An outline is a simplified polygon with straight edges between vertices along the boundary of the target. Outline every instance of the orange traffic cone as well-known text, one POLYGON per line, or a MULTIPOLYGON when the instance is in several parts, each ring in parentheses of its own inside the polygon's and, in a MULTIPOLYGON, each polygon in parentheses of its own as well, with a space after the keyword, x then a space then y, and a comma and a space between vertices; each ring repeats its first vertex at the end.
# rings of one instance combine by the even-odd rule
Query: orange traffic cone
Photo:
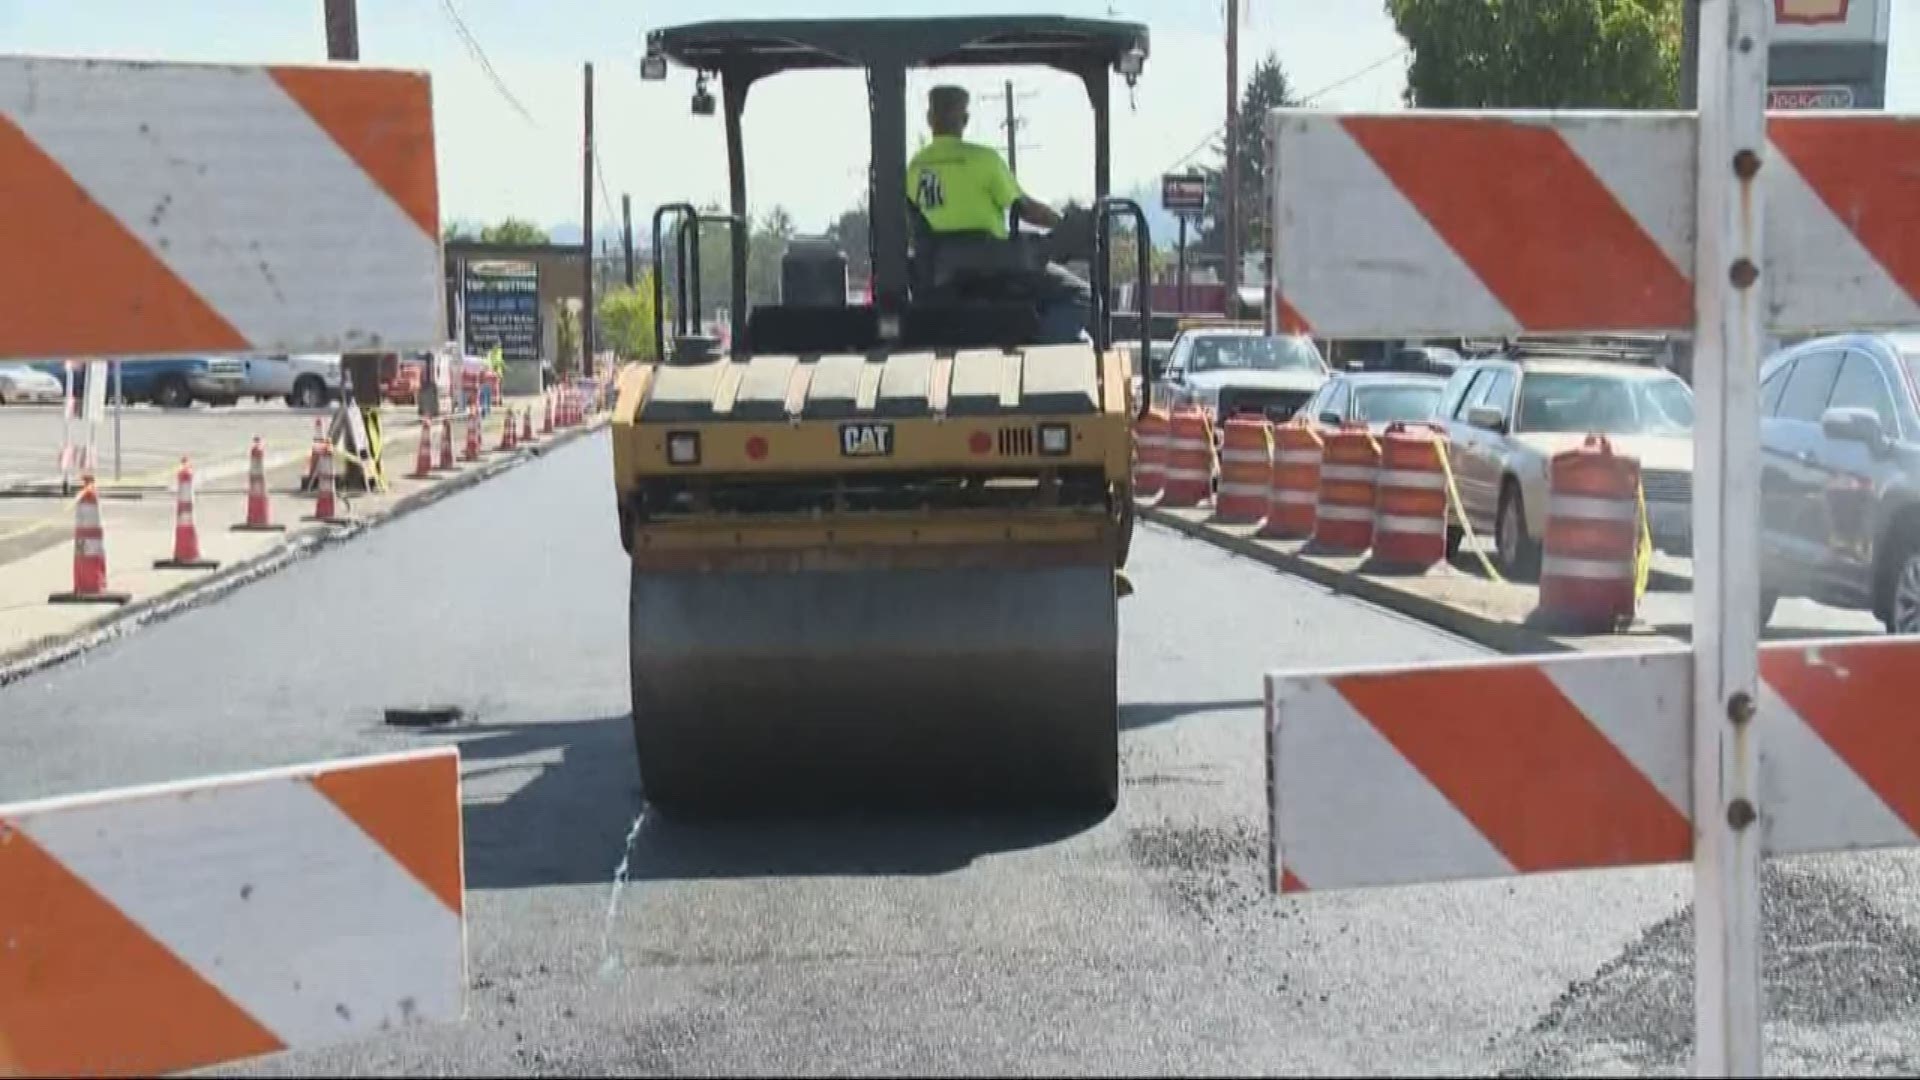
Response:
POLYGON ((481 439, 479 427, 479 416, 477 407, 470 407, 468 414, 468 421, 465 444, 463 448, 463 460, 470 462, 478 461, 481 454, 481 439))
POLYGON ((532 421, 531 407, 529 406, 521 412, 521 425, 518 443, 530 443, 535 439, 532 421))
POLYGON ((218 567, 219 561, 202 558, 195 519, 195 486, 189 458, 183 457, 177 476, 176 515, 175 539, 173 557, 154 561, 155 569, 212 569, 218 567))
POLYGON ((422 418, 419 444, 417 448, 415 468, 409 478, 418 479, 427 479, 431 477, 433 460, 433 431, 430 419, 422 418))
POLYGON ((452 471, 457 468, 454 457, 451 416, 442 416, 440 451, 438 467, 438 471, 452 471))
POLYGON ((339 514, 334 455, 332 444, 327 442, 320 447, 318 493, 314 513, 302 520, 333 524, 345 524, 349 522, 339 514))
POLYGON ((495 452, 504 452, 511 451, 514 447, 514 426, 511 407, 504 408, 505 417, 500 438, 495 448, 495 452))
POLYGON ((555 430, 555 422, 554 395, 552 391, 548 391, 543 397, 544 403, 544 417, 542 427, 542 435, 552 435, 555 430))
POLYGON ((53 594, 49 598, 50 603, 97 603, 126 604, 131 598, 128 593, 108 591, 103 526, 93 477, 89 474, 83 477, 83 487, 77 504, 74 549, 73 591, 53 594))
POLYGON ((285 526, 272 523, 270 517, 270 508, 265 475, 264 450, 260 437, 255 436, 251 444, 250 453, 247 508, 245 522, 230 527, 236 531, 280 532, 285 530, 285 526))

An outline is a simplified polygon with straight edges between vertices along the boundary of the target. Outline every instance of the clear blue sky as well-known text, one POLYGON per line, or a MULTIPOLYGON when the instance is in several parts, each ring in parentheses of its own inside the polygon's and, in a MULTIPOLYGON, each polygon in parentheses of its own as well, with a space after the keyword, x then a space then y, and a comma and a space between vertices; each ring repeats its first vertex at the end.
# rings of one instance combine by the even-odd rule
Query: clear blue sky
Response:
MULTIPOLYGON (((717 198, 724 190, 723 142, 718 121, 688 115, 691 77, 680 71, 666 84, 641 84, 635 60, 646 28, 704 18, 921 14, 925 0, 809 0, 805 5, 753 0, 358 0, 362 59, 367 64, 428 69, 433 75, 444 217, 488 221, 512 212, 548 224, 580 220, 581 61, 595 62, 597 139, 608 194, 631 193, 637 208, 668 200, 717 198), (450 4, 531 120, 522 117, 484 72, 455 29, 450 4)), ((9 52, 237 62, 316 62, 325 59, 321 0, 0 0, 0 47, 9 52)), ((1115 181, 1148 180, 1204 142, 1224 117, 1223 0, 959 0, 954 10, 1119 16, 1150 24, 1154 50, 1131 111, 1123 93, 1115 101, 1115 181)), ((747 113, 749 184, 756 210, 785 204, 806 228, 817 228, 856 198, 865 168, 864 89, 855 75, 806 73, 757 87, 747 113)), ((1396 108, 1404 77, 1402 45, 1379 0, 1245 0, 1242 70, 1270 49, 1277 53, 1297 91, 1312 91, 1339 84, 1316 103, 1355 110, 1396 108)), ((1084 96, 1065 75, 1015 71, 1027 125, 1021 157, 1022 180, 1036 195, 1056 201, 1089 193, 1091 136, 1084 96)), ((1891 105, 1907 110, 1920 104, 1920 0, 1894 0, 1891 105)), ((1001 140, 993 103, 976 100, 974 138, 1001 140)), ((960 77, 978 96, 998 91, 1003 72, 960 77)))

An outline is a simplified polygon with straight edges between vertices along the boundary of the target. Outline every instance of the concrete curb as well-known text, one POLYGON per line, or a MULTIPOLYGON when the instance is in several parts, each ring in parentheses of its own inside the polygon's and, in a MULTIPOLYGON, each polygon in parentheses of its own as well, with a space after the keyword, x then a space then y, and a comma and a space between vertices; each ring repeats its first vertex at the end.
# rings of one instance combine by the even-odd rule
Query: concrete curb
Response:
POLYGON ((221 597, 294 564, 459 493, 571 443, 600 432, 610 421, 602 418, 568 431, 555 433, 548 442, 479 463, 478 467, 411 494, 370 515, 345 525, 295 536, 253 557, 225 566, 211 575, 122 607, 103 620, 66 634, 47 637, 0 657, 0 689, 157 623, 221 597))
POLYGON ((1304 578, 1331 590, 1402 614, 1500 653, 1517 655, 1566 653, 1579 651, 1576 647, 1537 630, 1476 615, 1431 598, 1424 597, 1366 577, 1326 567, 1308 559, 1212 528, 1203 522, 1193 522, 1153 506, 1135 504, 1141 520, 1159 524, 1280 571, 1304 578))

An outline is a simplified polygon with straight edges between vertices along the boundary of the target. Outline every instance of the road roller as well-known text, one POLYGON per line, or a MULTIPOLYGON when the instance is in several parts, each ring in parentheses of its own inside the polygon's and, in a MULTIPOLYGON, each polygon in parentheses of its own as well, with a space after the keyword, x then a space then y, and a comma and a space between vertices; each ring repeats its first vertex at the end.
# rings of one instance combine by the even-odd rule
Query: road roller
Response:
POLYGON ((655 328, 663 359, 623 368, 611 428, 619 531, 629 557, 632 724, 644 797, 666 815, 707 817, 825 806, 1113 809, 1118 795, 1117 618, 1132 527, 1131 427, 1144 405, 1133 366, 1146 363, 1148 221, 1134 202, 1109 196, 1109 87, 1116 76, 1132 85, 1148 52, 1145 26, 1064 17, 993 17, 711 22, 650 31, 641 65, 644 79, 665 80, 670 62, 696 72, 693 112, 720 117, 728 152, 729 207, 664 204, 653 213, 655 328), (906 194, 907 70, 1036 65, 1068 73, 1086 90, 1094 125, 1093 202, 1044 233, 1016 226, 1003 237, 935 235, 906 194), (870 290, 848 289, 847 253, 825 240, 795 240, 783 256, 778 297, 747 297, 748 206, 741 119, 751 91, 791 70, 862 70, 868 86, 870 290), (1092 292, 1084 332, 1067 344, 1041 344, 1039 290, 1048 264, 1085 265, 1092 292), (1140 341, 1115 342, 1114 236, 1131 224, 1140 341), (719 232, 732 266, 726 305, 701 297, 701 238, 719 232))

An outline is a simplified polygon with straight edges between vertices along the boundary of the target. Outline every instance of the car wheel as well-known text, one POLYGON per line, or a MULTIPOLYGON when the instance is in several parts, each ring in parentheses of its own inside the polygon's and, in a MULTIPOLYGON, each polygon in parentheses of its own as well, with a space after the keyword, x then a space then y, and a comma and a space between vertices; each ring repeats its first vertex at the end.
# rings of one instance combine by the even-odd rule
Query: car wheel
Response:
POLYGON ((191 391, 182 376, 165 376, 156 387, 154 398, 156 404, 169 409, 181 409, 190 407, 193 399, 191 391))
POLYGON ((1502 574, 1513 580, 1529 580, 1539 572, 1540 544, 1528 535, 1523 495, 1516 484, 1509 482, 1503 486, 1496 524, 1496 547, 1502 574))
POLYGON ((1882 607, 1884 624, 1890 634, 1920 634, 1920 531, 1909 529, 1899 538, 1898 546, 1892 555, 1890 593, 1882 607))
POLYGON ((327 397, 325 386, 320 379, 310 376, 303 376, 296 382, 289 400, 294 407, 304 409, 318 409, 325 405, 327 397))

